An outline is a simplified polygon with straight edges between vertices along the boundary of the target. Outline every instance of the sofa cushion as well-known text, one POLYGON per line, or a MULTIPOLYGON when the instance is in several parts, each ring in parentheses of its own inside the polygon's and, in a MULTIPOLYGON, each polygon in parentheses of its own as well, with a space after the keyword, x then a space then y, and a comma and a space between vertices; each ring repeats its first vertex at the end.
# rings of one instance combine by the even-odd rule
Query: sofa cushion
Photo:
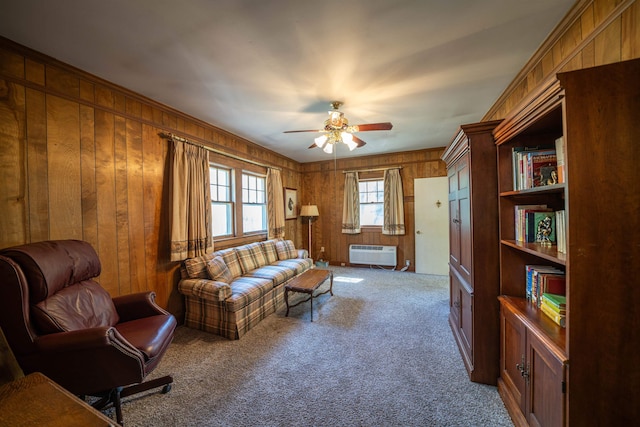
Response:
POLYGON ((255 243, 247 244, 242 246, 236 247, 236 253, 243 272, 245 274, 260 267, 267 265, 267 260, 261 245, 259 241, 255 243))
POLYGON ((267 265, 246 273, 245 277, 246 276, 263 278, 272 280, 274 286, 281 284, 294 277, 296 273, 296 269, 285 265, 267 265))
POLYGON ((290 240, 282 240, 275 243, 278 256, 279 260, 285 260, 298 257, 298 254, 292 241, 290 240))
POLYGON ((231 284, 232 295, 224 301, 228 311, 234 312, 238 311, 250 303, 259 299, 269 292, 273 290, 273 285, 271 280, 262 278, 242 276, 234 280, 231 284))
POLYGON ((233 279, 230 271, 224 261, 222 257, 216 256, 207 263, 207 270, 209 274, 209 278, 212 280, 226 283, 230 283, 233 279))
POLYGON ((284 266, 294 271, 296 275, 301 273, 313 267, 313 263, 312 259, 308 258, 294 258, 296 259, 291 259, 279 261, 275 263, 275 265, 284 266))
POLYGON ((188 278, 193 278, 208 279, 209 275, 207 269, 207 264, 213 257, 214 259, 215 254, 205 254, 205 255, 185 260, 184 262, 184 266, 188 274, 188 278))
POLYGON ((234 248, 230 248, 215 252, 214 255, 222 257, 230 272, 233 279, 242 276, 242 269, 237 256, 236 252, 234 248))
POLYGON ((268 240, 259 243, 261 243, 266 260, 266 264, 272 264, 278 260, 278 254, 276 249, 275 240, 268 240))
POLYGON ((87 280, 64 288, 50 297, 33 306, 32 313, 34 322, 42 333, 52 333, 77 330, 105 326, 114 326, 120 319, 109 293, 97 283, 91 280, 87 280))

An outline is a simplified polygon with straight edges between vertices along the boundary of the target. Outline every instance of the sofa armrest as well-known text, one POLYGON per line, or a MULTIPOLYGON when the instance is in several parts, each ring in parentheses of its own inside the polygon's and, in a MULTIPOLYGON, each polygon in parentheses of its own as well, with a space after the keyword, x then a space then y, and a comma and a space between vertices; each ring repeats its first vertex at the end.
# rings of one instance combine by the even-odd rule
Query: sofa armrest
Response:
POLYGON ((113 301, 121 321, 123 322, 151 316, 163 314, 169 314, 155 303, 155 292, 141 292, 120 296, 114 297, 113 301))
POLYGON ((232 295, 232 291, 230 285, 226 283, 204 279, 184 279, 179 281, 178 288, 182 294, 192 296, 211 301, 223 301, 232 295))
POLYGON ((298 254, 297 258, 300 259, 304 259, 309 257, 308 252, 306 249, 297 249, 298 254))

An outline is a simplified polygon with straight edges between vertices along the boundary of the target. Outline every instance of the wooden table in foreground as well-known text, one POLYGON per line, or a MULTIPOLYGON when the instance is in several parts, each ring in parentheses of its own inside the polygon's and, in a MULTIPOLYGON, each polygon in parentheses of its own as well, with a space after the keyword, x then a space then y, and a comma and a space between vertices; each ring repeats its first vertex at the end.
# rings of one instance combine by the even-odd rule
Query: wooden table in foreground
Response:
POLYGON ((10 426, 14 427, 27 426, 72 427, 99 426, 117 426, 115 422, 80 399, 41 373, 33 373, 0 387, 0 426, 10 426))
POLYGON ((287 284, 285 286, 285 300, 287 308, 286 315, 287 317, 289 313, 289 309, 307 301, 311 301, 311 320, 313 323, 313 298, 329 292, 333 296, 332 288, 333 282, 333 271, 321 269, 311 269, 303 273, 299 276, 293 279, 287 284), (289 292, 296 292, 309 294, 309 297, 293 305, 289 306, 289 292), (314 295, 314 292, 325 282, 327 278, 330 278, 330 286, 328 290, 314 295))

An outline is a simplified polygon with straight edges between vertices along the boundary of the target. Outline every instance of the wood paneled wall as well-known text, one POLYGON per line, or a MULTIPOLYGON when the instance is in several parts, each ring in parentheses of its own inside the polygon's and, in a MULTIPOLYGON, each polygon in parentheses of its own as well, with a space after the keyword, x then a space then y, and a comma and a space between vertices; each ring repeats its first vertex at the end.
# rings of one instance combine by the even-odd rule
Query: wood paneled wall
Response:
MULTIPOLYGON (((414 223, 414 198, 421 196, 414 194, 414 179, 442 176, 446 176, 446 166, 440 158, 445 148, 438 148, 385 155, 360 157, 352 159, 340 159, 335 162, 331 159, 324 162, 307 163, 302 165, 303 179, 302 204, 318 204, 320 217, 312 226, 312 255, 316 259, 322 246, 326 249, 323 257, 333 265, 348 264, 349 258, 349 244, 393 245, 398 247, 397 257, 399 268, 403 266, 406 259, 411 261, 410 271, 414 271, 415 259, 414 244, 415 240, 414 223), (344 170, 361 170, 390 167, 392 166, 402 166, 401 174, 403 186, 404 198, 405 226, 406 232, 404 236, 391 236, 383 235, 380 229, 363 229, 361 233, 356 235, 342 234, 341 230, 344 187, 344 170)), ((359 173, 361 179, 381 177, 384 172, 359 173)), ((303 241, 308 248, 308 230, 305 222, 303 241)), ((442 141, 444 146, 447 141, 442 141)))
POLYGON ((635 0, 578 0, 572 9, 554 30, 487 113, 483 120, 503 119, 528 95, 546 81, 554 78, 557 73, 596 66, 633 59, 640 58, 640 4, 635 0))
MULTIPOLYGON (((169 142, 160 136, 160 132, 170 132, 201 144, 238 156, 282 168, 283 184, 289 187, 301 188, 301 175, 296 162, 146 98, 4 39, 0 38, 0 205, 0 248, 49 239, 81 239, 90 242, 98 252, 102 265, 101 284, 114 296, 146 290, 156 291, 158 303, 180 317, 183 312, 183 302, 177 291, 178 263, 169 261, 168 181, 169 142)), ((301 225, 294 221, 287 221, 286 236, 301 245, 301 225)), ((255 170, 255 166, 247 164, 248 169, 255 170)))

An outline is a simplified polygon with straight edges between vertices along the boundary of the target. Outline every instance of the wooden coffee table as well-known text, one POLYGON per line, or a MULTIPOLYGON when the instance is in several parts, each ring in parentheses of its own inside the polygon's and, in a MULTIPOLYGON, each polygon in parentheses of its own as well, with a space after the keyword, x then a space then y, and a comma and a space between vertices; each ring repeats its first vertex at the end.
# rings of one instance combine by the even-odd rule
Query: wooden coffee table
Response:
POLYGON ((311 301, 311 322, 313 322, 313 298, 330 292, 333 297, 332 287, 333 283, 333 271, 321 269, 310 269, 293 279, 287 284, 285 286, 285 301, 287 306, 286 317, 288 316, 290 307, 294 307, 307 301, 311 301), (295 292, 309 294, 309 297, 293 305, 289 306, 289 292, 295 292), (328 290, 315 294, 313 293, 325 282, 327 278, 330 278, 330 286, 328 290))

